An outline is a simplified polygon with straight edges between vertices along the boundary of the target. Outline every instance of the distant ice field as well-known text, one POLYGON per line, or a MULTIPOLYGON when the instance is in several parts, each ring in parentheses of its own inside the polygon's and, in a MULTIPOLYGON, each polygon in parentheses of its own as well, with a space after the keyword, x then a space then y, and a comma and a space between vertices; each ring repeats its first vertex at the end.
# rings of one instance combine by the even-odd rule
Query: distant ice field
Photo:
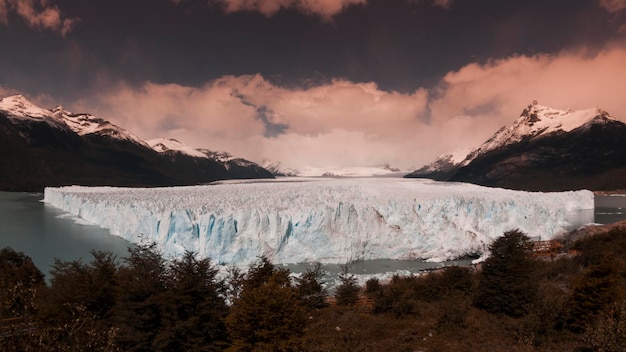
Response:
POLYGON ((420 259, 432 261, 445 261, 471 254, 484 254, 492 240, 509 230, 519 229, 532 237, 551 238, 555 235, 593 221, 594 196, 590 191, 547 193, 515 191, 482 187, 468 184, 437 182, 429 180, 386 178, 310 179, 295 178, 275 180, 224 182, 203 186, 160 188, 66 187, 45 189, 44 201, 82 219, 109 229, 111 233, 133 242, 154 241, 166 256, 178 256, 188 249, 221 264, 247 265, 263 255, 276 263, 344 263, 357 260, 388 259, 420 259))

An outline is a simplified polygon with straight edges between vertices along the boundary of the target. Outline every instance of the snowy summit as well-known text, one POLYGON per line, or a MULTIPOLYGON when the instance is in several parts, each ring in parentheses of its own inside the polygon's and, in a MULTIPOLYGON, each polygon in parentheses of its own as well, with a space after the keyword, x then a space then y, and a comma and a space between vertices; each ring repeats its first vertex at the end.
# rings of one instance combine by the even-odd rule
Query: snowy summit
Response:
POLYGON ((152 139, 147 141, 151 148, 160 153, 172 152, 176 152, 199 158, 207 158, 207 155, 200 151, 184 144, 179 141, 175 139, 169 138, 159 138, 157 139, 152 139))
POLYGON ((147 147, 149 146, 140 138, 128 131, 108 121, 89 114, 80 113, 76 114, 68 111, 59 106, 52 109, 46 109, 36 106, 20 94, 0 99, 0 111, 4 111, 9 119, 13 122, 18 124, 33 121, 43 121, 56 128, 64 130, 70 130, 81 136, 96 134, 102 136, 106 136, 120 140, 126 140, 147 147))
POLYGON ((610 121, 618 121, 609 114, 609 113, 598 108, 593 108, 575 111, 569 110, 560 110, 540 105, 534 100, 522 113, 518 119, 511 125, 503 127, 481 146, 470 153, 461 164, 461 166, 466 166, 478 156, 503 147, 524 141, 532 141, 558 133, 566 133, 581 127, 588 126, 595 124, 604 124, 610 121))
POLYGON ((467 182, 488 186, 533 191, 561 191, 577 189, 606 190, 623 189, 626 185, 626 180, 623 176, 626 172, 626 124, 614 118, 607 112, 597 108, 574 111, 556 109, 540 105, 535 101, 524 109, 519 118, 510 125, 503 127, 484 143, 472 151, 459 164, 454 164, 451 156, 445 156, 405 177, 429 178, 441 181, 454 181, 467 182))

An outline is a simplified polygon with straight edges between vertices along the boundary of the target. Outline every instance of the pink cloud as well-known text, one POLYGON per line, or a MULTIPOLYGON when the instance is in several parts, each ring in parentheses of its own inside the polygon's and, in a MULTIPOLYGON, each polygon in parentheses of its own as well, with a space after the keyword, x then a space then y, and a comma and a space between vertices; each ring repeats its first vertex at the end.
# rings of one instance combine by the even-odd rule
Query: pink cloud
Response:
POLYGON ((5 87, 0 85, 0 99, 6 97, 17 94, 19 94, 19 92, 13 89, 5 87))
POLYGON ((457 71, 448 73, 441 81, 434 98, 429 103, 434 125, 440 126, 449 125, 442 131, 449 133, 463 134, 456 141, 446 138, 440 143, 448 145, 448 150, 464 146, 474 147, 481 143, 502 126, 512 123, 519 115, 523 107, 535 99, 541 104, 561 109, 583 109, 593 107, 599 107, 609 112, 616 118, 626 121, 626 102, 623 98, 622 82, 626 79, 626 47, 614 46, 595 54, 584 51, 565 52, 555 56, 542 55, 530 56, 516 56, 483 64, 469 64, 457 71))
POLYGON ((7 4, 5 0, 0 0, 0 23, 5 24, 5 25, 8 24, 8 11, 7 4))
POLYGON ((455 0, 434 0, 433 5, 436 6, 446 9, 450 9, 451 8, 454 1, 455 0))
POLYGON ((409 93, 386 91, 371 82, 357 83, 339 79, 326 84, 305 88, 288 88, 275 85, 260 75, 238 76, 225 76, 198 88, 170 84, 166 85, 147 83, 136 89, 122 84, 104 92, 92 100, 75 104, 74 110, 90 111, 124 126, 144 138, 173 137, 193 146, 227 151, 256 161, 267 159, 281 162, 288 167, 319 166, 371 166, 386 163, 403 168, 416 168, 431 161, 441 153, 478 146, 499 128, 514 121, 525 106, 535 99, 544 105, 562 109, 581 109, 597 106, 624 120, 626 116, 626 101, 623 97, 623 83, 626 79, 626 47, 612 46, 595 54, 584 51, 564 52, 558 55, 515 56, 485 63, 471 63, 444 76, 437 87, 430 89, 421 88, 409 93), (286 127, 268 139, 266 132, 267 123, 286 127), (259 111, 263 111, 265 121, 259 118, 259 111))
POLYGON ((612 18, 610 21, 615 28, 616 28, 618 32, 623 34, 626 33, 626 0, 599 0, 599 5, 603 8, 608 12, 612 14, 612 18))
POLYGON ((611 13, 615 13, 620 12, 626 10, 626 0, 599 0, 599 2, 600 6, 607 10, 607 11, 611 13))
MULTIPOLYGON (((267 16, 271 16, 283 9, 290 8, 295 8, 303 12, 318 15, 324 18, 328 19, 340 12, 349 6, 357 4, 364 4, 368 0, 213 0, 213 2, 223 5, 226 12, 251 11, 257 11, 267 16)), ((175 0, 175 2, 180 2, 180 0, 175 0)))
POLYGON ((8 12, 16 12, 31 28, 39 30, 49 30, 60 33, 63 37, 68 34, 77 21, 75 18, 71 19, 63 18, 60 10, 55 6, 49 6, 47 0, 0 0, 0 22, 8 26, 8 12))
POLYGON ((117 123, 146 139, 165 136, 176 138, 195 147, 223 150, 255 160, 275 159, 278 155, 285 165, 302 166, 309 163, 346 164, 364 163, 370 165, 402 160, 404 156, 398 152, 397 146, 413 142, 414 132, 422 123, 420 117, 424 112, 427 102, 427 92, 423 88, 411 94, 383 91, 372 83, 354 83, 343 80, 337 80, 328 84, 309 88, 289 89, 274 85, 259 75, 245 76, 226 76, 211 82, 200 88, 147 83, 139 89, 120 84, 94 100, 75 103, 72 109, 92 112, 117 123), (266 125, 257 115, 263 110, 269 123, 284 125, 286 129, 273 138, 266 138, 266 125), (92 106, 100 106, 95 111, 92 106))

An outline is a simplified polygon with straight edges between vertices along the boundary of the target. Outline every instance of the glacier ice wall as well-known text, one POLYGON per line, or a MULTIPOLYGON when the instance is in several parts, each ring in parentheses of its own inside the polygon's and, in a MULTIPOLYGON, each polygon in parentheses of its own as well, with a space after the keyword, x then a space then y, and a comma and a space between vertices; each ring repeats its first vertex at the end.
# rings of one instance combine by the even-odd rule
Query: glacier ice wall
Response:
MULTIPOLYGON (((593 194, 589 191, 550 193, 534 193, 482 187, 468 184, 435 182, 427 180, 383 178, 327 179, 227 182, 203 186, 142 189, 76 186, 45 189, 44 201, 88 221, 109 229, 111 233, 136 243, 147 239, 156 242, 165 255, 178 256, 186 250, 194 251, 219 263, 246 265, 263 254, 278 264, 317 261, 328 263, 341 263, 356 260, 381 259, 424 259, 438 261, 452 259, 470 253, 483 253, 493 239, 512 229, 519 229, 531 236, 540 236, 545 239, 574 226, 572 215, 594 207, 593 194)), ((593 222, 592 211, 591 218, 576 221, 593 222)))

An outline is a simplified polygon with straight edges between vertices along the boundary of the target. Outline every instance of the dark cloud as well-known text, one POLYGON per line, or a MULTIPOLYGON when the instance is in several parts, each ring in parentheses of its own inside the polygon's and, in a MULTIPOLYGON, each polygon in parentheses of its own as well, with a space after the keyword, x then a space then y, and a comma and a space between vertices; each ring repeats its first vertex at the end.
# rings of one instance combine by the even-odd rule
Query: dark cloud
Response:
POLYGON ((265 138, 275 138, 282 134, 286 132, 289 126, 287 124, 274 122, 272 121, 274 113, 271 109, 264 105, 258 106, 243 94, 240 93, 237 89, 233 89, 230 95, 234 97, 240 101, 243 105, 251 107, 256 111, 255 118, 262 122, 265 130, 264 134, 263 134, 265 138))
POLYGON ((582 88, 612 86, 611 77, 623 77, 619 67, 626 38, 623 28, 624 2, 613 0, 536 0, 514 1, 490 0, 374 0, 361 1, 313 0, 89 0, 0 0, 0 92, 20 92, 48 106, 60 105, 102 115, 149 139, 164 133, 198 147, 213 147, 204 143, 208 140, 227 150, 254 156, 283 153, 285 158, 301 148, 309 158, 321 152, 332 157, 332 148, 341 146, 373 162, 397 159, 406 165, 412 161, 401 158, 401 150, 422 150, 426 153, 444 152, 462 142, 469 145, 485 137, 534 98, 545 102, 545 95, 565 108, 581 100, 584 91, 586 105, 610 96, 602 105, 620 111, 614 92, 597 94, 582 88), (603 78, 592 85, 576 81, 577 72, 585 72, 587 82, 603 78), (18 10, 17 3, 31 5, 32 12, 18 10), (391 145, 395 143, 419 137, 419 143, 391 145), (72 32, 64 31, 66 20, 79 19, 71 24, 72 32), (453 136, 447 139, 438 138, 442 130, 453 136), (247 145, 264 146, 253 151, 247 145), (464 135, 471 126, 473 135, 464 135), (39 16, 47 11, 55 16, 39 16), (564 91, 575 100, 560 95, 564 91))
POLYGON ((63 36, 67 35, 72 29, 78 20, 77 18, 68 18, 64 16, 57 6, 50 6, 46 0, 0 0, 0 24, 9 25, 9 15, 14 14, 21 18, 29 27, 38 30, 47 30, 59 33, 63 36))
POLYGON ((57 99, 69 101, 101 89, 103 84, 123 83, 138 86, 147 81, 198 86, 224 75, 262 74, 276 84, 290 86, 311 80, 328 81, 333 78, 344 78, 356 82, 376 82, 383 89, 411 92, 417 88, 435 84, 447 72, 473 61, 483 62, 516 54, 557 53, 565 49, 581 47, 603 47, 606 43, 623 37, 610 22, 613 15, 593 2, 564 0, 550 1, 536 0, 508 2, 480 0, 456 1, 447 10, 434 6, 431 1, 371 0, 364 4, 346 7, 329 22, 290 7, 277 12, 271 17, 252 11, 224 13, 220 7, 208 6, 205 1, 184 1, 179 4, 164 0, 146 2, 121 0, 91 1, 58 0, 54 3, 69 18, 80 18, 73 31, 64 39, 53 33, 34 31, 23 22, 11 21, 0 34, 3 50, 0 72, 4 85, 35 94, 49 94, 57 99))
POLYGON ((618 13, 623 11, 626 10, 626 1, 622 0, 599 0, 599 2, 600 6, 604 8, 608 11, 612 13, 618 13))
POLYGON ((279 123, 275 123, 271 121, 271 115, 274 114, 273 111, 265 106, 261 106, 256 109, 257 113, 256 115, 257 119, 261 120, 265 128, 264 137, 269 138, 275 138, 282 134, 285 134, 289 126, 287 124, 279 123))

